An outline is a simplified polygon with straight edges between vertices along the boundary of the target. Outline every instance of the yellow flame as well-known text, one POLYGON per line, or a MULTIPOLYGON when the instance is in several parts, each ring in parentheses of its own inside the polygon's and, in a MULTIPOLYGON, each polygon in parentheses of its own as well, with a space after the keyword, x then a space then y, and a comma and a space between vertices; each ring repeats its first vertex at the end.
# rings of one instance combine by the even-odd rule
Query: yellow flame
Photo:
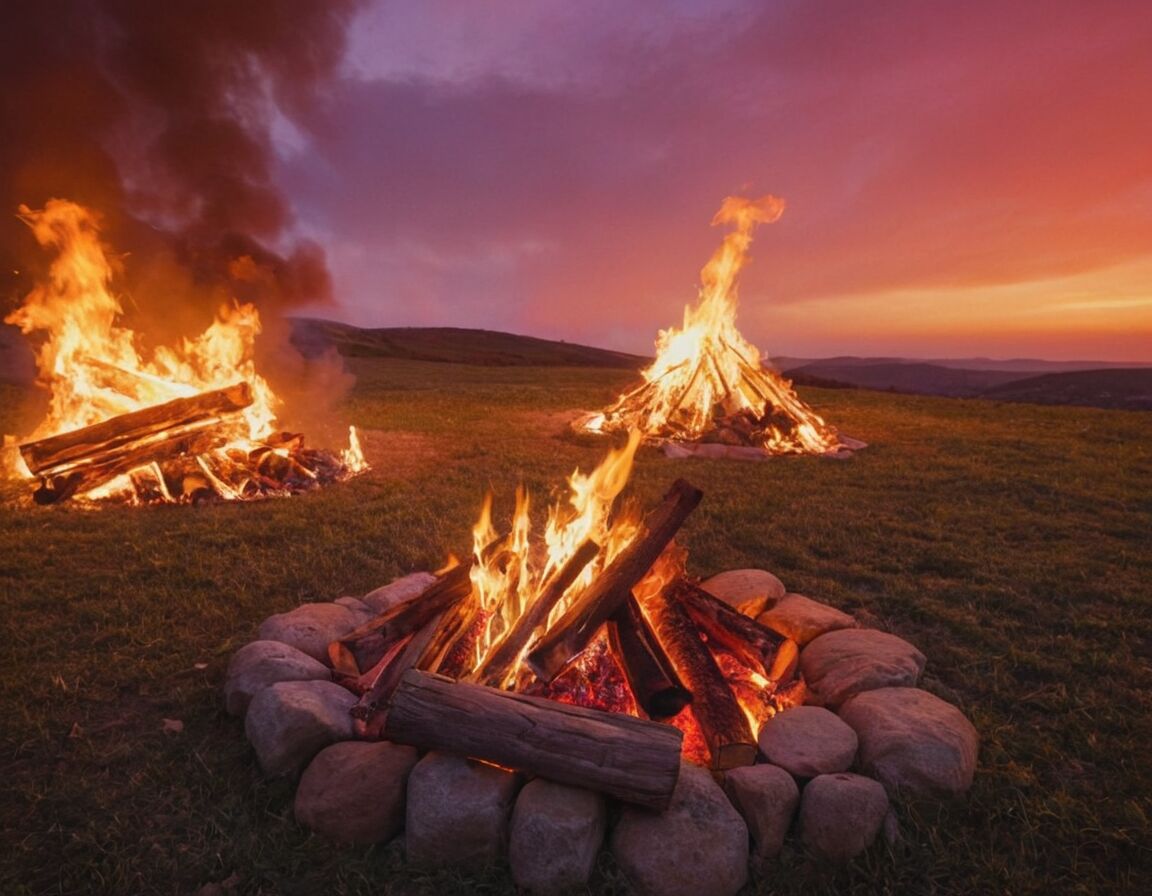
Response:
POLYGON ((542 537, 533 537, 529 493, 518 487, 515 507, 508 535, 501 538, 492 521, 492 494, 486 495, 473 531, 473 564, 471 575, 474 591, 482 609, 488 616, 487 629, 476 650, 478 663, 539 596, 547 579, 567 562, 585 540, 593 539, 602 549, 552 610, 547 625, 563 613, 570 603, 635 535, 641 518, 633 504, 617 507, 617 499, 627 483, 641 435, 633 433, 622 448, 610 451, 596 469, 587 475, 577 469, 569 478, 567 499, 556 501, 549 509, 542 537))
POLYGON ((756 426, 747 439, 773 454, 791 451, 823 453, 839 445, 837 433, 796 396, 788 382, 762 366, 758 349, 745 339, 736 327, 737 278, 746 261, 755 226, 777 220, 784 211, 784 201, 768 194, 758 199, 726 197, 711 224, 734 226, 701 272, 701 287, 696 304, 685 307, 682 327, 659 332, 654 363, 643 372, 644 384, 620 397, 612 407, 583 421, 584 428, 598 433, 638 427, 647 437, 697 441, 717 428, 717 420, 747 413, 756 426))

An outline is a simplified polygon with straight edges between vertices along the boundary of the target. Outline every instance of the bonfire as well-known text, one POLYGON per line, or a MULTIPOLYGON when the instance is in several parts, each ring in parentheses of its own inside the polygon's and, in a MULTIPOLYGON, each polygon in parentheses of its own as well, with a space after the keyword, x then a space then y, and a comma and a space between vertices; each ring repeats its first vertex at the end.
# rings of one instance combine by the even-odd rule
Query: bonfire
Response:
POLYGON ((5 321, 41 341, 37 353, 38 381, 51 395, 47 415, 23 440, 6 436, 2 471, 12 493, 30 494, 39 503, 75 501, 181 502, 215 498, 233 500, 292 493, 353 475, 367 468, 354 427, 349 430, 349 448, 338 453, 306 447, 302 435, 276 429, 277 396, 255 367, 252 348, 262 325, 256 308, 251 303, 222 306, 214 322, 200 335, 173 347, 160 347, 146 357, 138 350, 138 333, 121 325, 122 305, 112 290, 114 267, 100 239, 96 215, 75 203, 52 199, 42 211, 21 207, 21 215, 41 245, 58 252, 46 278, 5 321))
POLYGON ((681 753, 716 770, 754 762, 757 733, 766 719, 803 699, 796 644, 702 590, 686 576, 684 552, 673 539, 703 495, 683 479, 674 483, 660 503, 645 514, 635 501, 621 497, 641 438, 634 433, 624 447, 611 452, 593 473, 571 475, 568 498, 552 505, 542 532, 533 530, 529 495, 520 490, 510 525, 502 534, 493 524, 490 498, 483 504, 470 558, 445 570, 420 594, 394 606, 328 646, 335 678, 361 697, 355 709, 364 736, 385 736, 548 773, 559 781, 604 787, 634 800, 666 804, 681 753), (507 728, 531 715, 532 738, 509 737, 507 728), (604 756, 592 763, 586 756, 589 739, 599 742, 604 756), (472 720, 452 719, 464 704, 472 720), (636 725, 638 719, 666 725, 636 725))
POLYGON ((776 221, 785 209, 783 201, 768 194, 758 199, 726 197, 711 224, 734 226, 702 271, 698 302, 685 308, 683 327, 659 332, 655 362, 642 373, 643 382, 619 397, 611 407, 575 421, 576 430, 602 434, 638 429, 650 443, 663 444, 673 454, 706 442, 754 450, 759 455, 788 454, 831 454, 861 443, 850 444, 798 397, 787 380, 762 363, 760 352, 736 329, 737 277, 745 264, 755 225, 776 221))

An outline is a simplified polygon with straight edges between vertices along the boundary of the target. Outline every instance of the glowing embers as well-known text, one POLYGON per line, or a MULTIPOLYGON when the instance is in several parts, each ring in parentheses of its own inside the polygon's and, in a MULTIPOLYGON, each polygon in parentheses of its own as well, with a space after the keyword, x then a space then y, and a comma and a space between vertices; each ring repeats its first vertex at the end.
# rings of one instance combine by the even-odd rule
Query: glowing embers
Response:
MULTIPOLYGON (((458 699, 501 708, 474 687, 549 699, 535 706, 547 716, 548 700, 669 723, 685 732, 684 748, 689 758, 721 769, 754 761, 757 735, 763 720, 798 699, 795 645, 693 585, 685 576, 685 554, 673 539, 703 495, 684 480, 676 481, 657 505, 643 515, 634 502, 621 498, 638 440, 635 436, 590 474, 573 473, 568 497, 551 506, 541 532, 532 530, 529 495, 520 490, 511 522, 503 532, 494 524, 490 502, 485 500, 470 559, 447 570, 420 595, 392 607, 328 647, 337 680, 362 696, 355 712, 367 733, 389 735, 388 709, 406 681, 421 692, 419 729, 433 739, 426 743, 506 765, 506 744, 490 743, 492 754, 481 753, 487 743, 471 725, 459 732, 446 719, 430 722, 441 710, 425 701, 430 688, 444 695, 447 683, 432 686, 412 672, 436 673, 469 686, 458 699)), ((564 731, 571 719, 556 715, 555 721, 564 731)))
POLYGON ((644 382, 622 395, 610 408, 575 422, 577 430, 599 433, 638 429, 648 441, 681 445, 707 443, 755 449, 761 454, 824 454, 838 451, 844 446, 836 431, 797 397, 789 382, 761 364, 759 351, 736 329, 737 279, 746 259, 755 225, 778 220, 784 209, 783 201, 767 194, 756 200, 739 197, 727 197, 711 223, 734 226, 700 274, 702 284, 696 304, 685 308, 683 327, 659 332, 654 363, 642 373, 644 382))
POLYGON ((215 498, 234 500, 295 492, 349 476, 367 469, 355 430, 350 431, 350 447, 340 454, 305 447, 303 435, 278 432, 274 426, 278 400, 253 363, 253 345, 262 325, 253 305, 227 305, 203 333, 174 347, 159 347, 146 358, 137 350, 138 334, 118 324, 123 308, 111 289, 114 266, 100 241, 96 218, 90 211, 64 200, 51 200, 41 212, 22 208, 21 215, 41 245, 57 251, 46 278, 5 321, 43 338, 36 354, 40 381, 51 393, 47 415, 15 451, 15 440, 7 439, 3 472, 7 478, 36 482, 33 498, 42 504, 72 499, 90 502, 107 500, 179 502, 215 498))

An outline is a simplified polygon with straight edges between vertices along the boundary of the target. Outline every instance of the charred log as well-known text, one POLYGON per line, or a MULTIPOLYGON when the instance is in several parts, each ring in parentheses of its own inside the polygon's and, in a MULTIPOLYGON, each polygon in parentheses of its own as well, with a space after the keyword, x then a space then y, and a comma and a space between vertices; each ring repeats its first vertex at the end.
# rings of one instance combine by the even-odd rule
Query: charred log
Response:
POLYGON ((660 720, 674 716, 693 700, 692 694, 683 686, 668 657, 648 625, 634 596, 630 596, 609 622, 609 638, 613 653, 619 662, 638 705, 650 719, 660 720))

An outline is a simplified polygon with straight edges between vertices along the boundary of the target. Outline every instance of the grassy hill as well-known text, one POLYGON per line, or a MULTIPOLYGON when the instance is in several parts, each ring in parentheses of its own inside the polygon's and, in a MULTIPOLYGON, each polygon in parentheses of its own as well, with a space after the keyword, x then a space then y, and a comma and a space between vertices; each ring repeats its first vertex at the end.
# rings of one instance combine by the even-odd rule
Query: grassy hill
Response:
POLYGON ((998 400, 1063 405, 1081 405, 1132 410, 1152 410, 1152 368, 1108 369, 1048 374, 1013 381, 985 390, 983 397, 998 400))
POLYGON ((305 355, 314 355, 331 346, 346 357, 380 357, 493 366, 562 366, 625 368, 636 369, 651 360, 643 357, 575 344, 493 331, 456 328, 398 328, 366 329, 336 322, 311 319, 294 319, 292 341, 305 355))
MULTIPOLYGON (((290 785, 262 779, 238 720, 223 713, 220 688, 229 658, 267 616, 309 601, 361 594, 401 573, 440 566, 449 551, 464 554, 485 489, 496 491, 496 524, 506 523, 518 482, 532 489, 538 514, 572 469, 594 467, 606 446, 564 432, 576 410, 604 406, 636 373, 623 369, 559 366, 486 366, 353 355, 357 384, 337 410, 364 429, 372 471, 356 480, 297 498, 242 504, 102 509, 0 507, 0 789, 0 893, 511 894, 514 886, 503 869, 475 877, 406 868, 399 846, 338 847, 295 824, 290 785)), ((790 457, 763 463, 668 460, 654 451, 640 452, 630 489, 649 505, 679 476, 706 492, 681 536, 695 575, 744 566, 774 570, 790 589, 821 599, 914 642, 929 656, 922 686, 961 706, 983 738, 976 781, 966 798, 942 805, 901 804, 902 843, 877 846, 843 870, 809 858, 794 838, 772 871, 747 893, 806 894, 1139 893, 1152 873, 1148 836, 1152 802, 1152 665, 1152 546, 1152 418, 1150 414, 810 388, 801 393, 826 419, 871 445, 847 462, 790 457)), ((0 432, 9 432, 24 388, 0 385, 0 432)), ((621 875, 605 857, 592 892, 623 894, 621 875)))

